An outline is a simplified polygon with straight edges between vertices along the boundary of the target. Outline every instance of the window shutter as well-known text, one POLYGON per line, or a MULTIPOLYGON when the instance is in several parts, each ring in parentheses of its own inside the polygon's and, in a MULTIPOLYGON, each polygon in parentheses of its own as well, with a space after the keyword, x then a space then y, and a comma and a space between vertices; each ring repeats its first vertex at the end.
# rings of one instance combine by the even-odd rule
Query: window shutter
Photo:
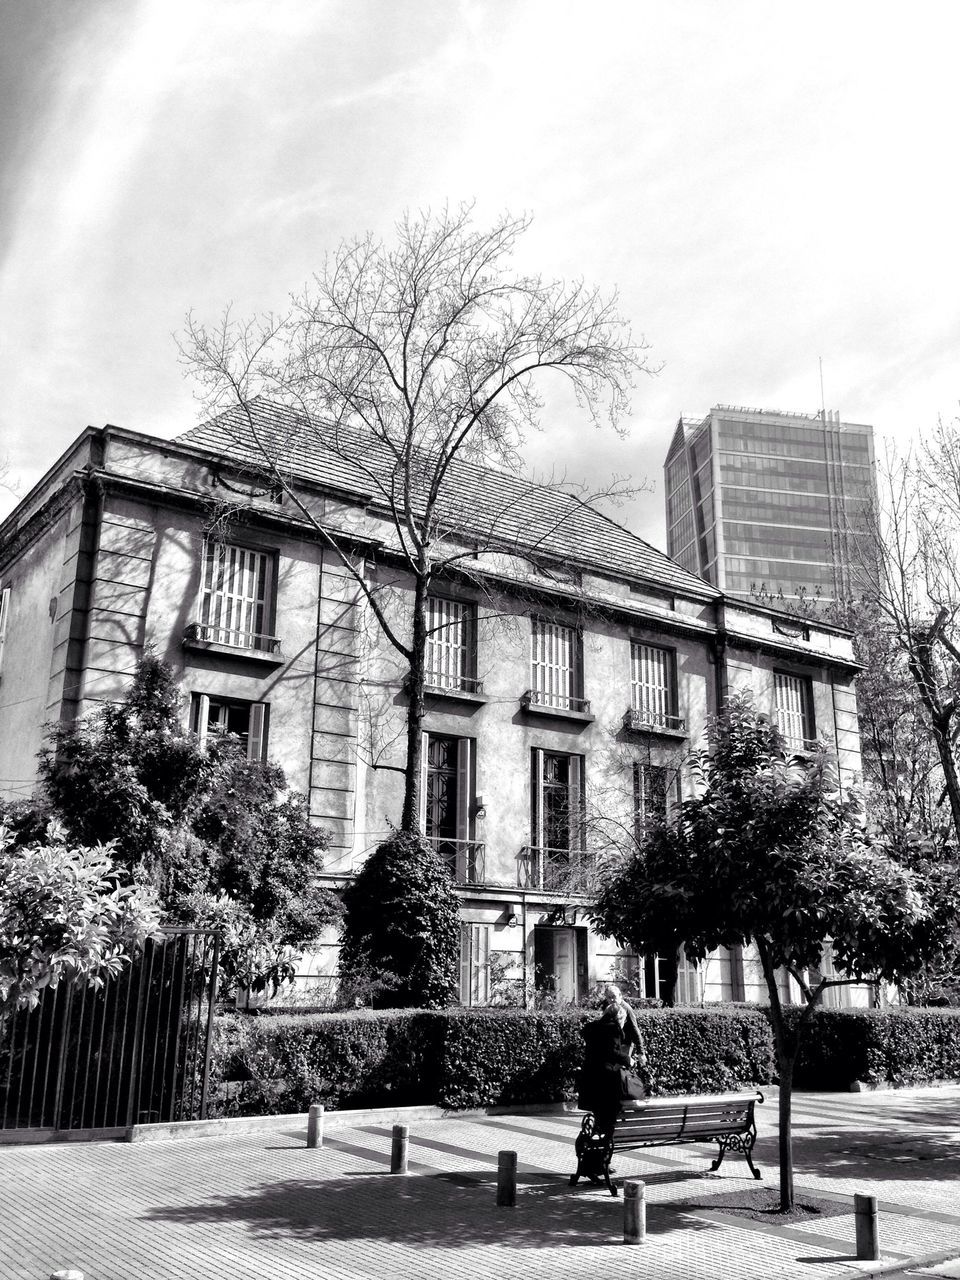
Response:
POLYGON ((461 927, 461 959, 460 992, 461 1004, 470 1005, 471 985, 471 929, 469 925, 464 923, 461 927))
POLYGON ((473 790, 471 783, 472 773, 473 741, 468 738, 463 738, 458 741, 457 760, 457 790, 456 794, 457 810, 457 820, 456 839, 466 841, 470 839, 470 831, 473 790))
POLYGON ((205 694, 199 694, 197 698, 197 724, 196 729, 201 750, 206 750, 210 712, 210 697, 205 694))
POLYGON ((568 815, 569 845, 571 850, 582 849, 584 833, 584 757, 579 755, 570 755, 569 761, 568 815))
POLYGON ((421 741, 420 782, 420 792, 419 815, 420 828, 422 832, 426 830, 429 751, 429 736, 428 732, 421 732, 421 741))
POLYGON ((538 849, 544 847, 543 814, 543 750, 535 747, 532 752, 531 805, 531 844, 538 849))
POLYGON ((8 622, 11 589, 8 585, 0 593, 0 664, 2 664, 2 657, 8 622))
POLYGON ((250 715, 247 748, 248 759, 252 761, 263 761, 266 757, 266 741, 267 703, 252 703, 250 709, 250 715))

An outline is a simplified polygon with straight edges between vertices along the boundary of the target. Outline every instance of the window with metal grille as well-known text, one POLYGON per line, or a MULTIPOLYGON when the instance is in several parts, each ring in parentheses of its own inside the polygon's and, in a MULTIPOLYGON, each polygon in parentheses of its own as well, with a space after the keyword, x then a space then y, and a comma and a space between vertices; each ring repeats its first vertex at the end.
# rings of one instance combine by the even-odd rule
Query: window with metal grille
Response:
POLYGON ((635 641, 631 644, 631 705, 640 721, 662 727, 675 728, 679 723, 677 715, 675 685, 675 656, 672 650, 635 641))
POLYGON ((201 638, 216 643, 251 649, 272 649, 274 642, 269 632, 269 593, 271 585, 271 556, 266 553, 228 544, 209 542, 205 545, 200 605, 201 638))
POLYGON ((267 757, 268 704, 241 700, 230 700, 199 693, 192 696, 191 727, 198 735, 201 745, 205 747, 210 733, 232 734, 239 738, 248 759, 252 761, 265 761, 267 757))
POLYGON ((421 823, 425 836, 443 858, 456 883, 481 883, 484 877, 484 845, 474 838, 476 822, 475 773, 475 741, 470 738, 424 733, 422 752, 421 798, 421 823))
POLYGON ((431 596, 427 602, 427 635, 425 659, 425 679, 428 686, 440 689, 478 691, 475 677, 475 625, 476 609, 473 603, 431 596))
POLYGON ((672 777, 673 771, 666 767, 645 763, 635 762, 633 768, 635 826, 639 839, 649 824, 664 821, 668 815, 671 792, 675 790, 675 784, 672 777))
POLYGON ((531 821, 531 842, 524 854, 528 864, 525 869, 526 883, 539 888, 568 888, 577 892, 584 887, 591 868, 585 849, 584 800, 583 778, 585 761, 581 755, 553 752, 534 747, 532 754, 531 821))
POLYGON ((532 630, 531 673, 532 696, 538 704, 563 710, 582 710, 584 706, 580 685, 580 638, 577 628, 534 618, 532 630))
POLYGON ((815 728, 813 710, 812 687, 808 677, 779 672, 774 672, 775 700, 777 725, 789 749, 801 751, 810 747, 815 741, 815 728))

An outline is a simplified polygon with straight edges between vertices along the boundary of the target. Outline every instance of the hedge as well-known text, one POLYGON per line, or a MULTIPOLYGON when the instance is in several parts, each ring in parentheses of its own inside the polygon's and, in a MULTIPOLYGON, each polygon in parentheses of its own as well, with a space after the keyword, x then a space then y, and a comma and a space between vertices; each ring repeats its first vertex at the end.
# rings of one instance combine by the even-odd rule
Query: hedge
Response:
MULTIPOLYGON (((453 1110, 559 1101, 574 1094, 574 1079, 582 1054, 581 1022, 597 1015, 577 1009, 559 1012, 506 1009, 452 1009, 443 1011, 367 1011, 259 1017, 228 1015, 216 1019, 211 1070, 210 1116, 304 1112, 312 1102, 323 1102, 329 1109, 390 1105, 432 1104, 453 1110)), ((773 1053, 768 1021, 761 1010, 746 1006, 723 1006, 707 1009, 641 1009, 636 1012, 646 1041, 654 1088, 659 1092, 712 1092, 773 1079, 773 1053)))
POLYGON ((894 1009, 833 1010, 821 1009, 814 1013, 802 1041, 795 1080, 797 1087, 812 1089, 848 1089, 857 1081, 872 1085, 905 1086, 960 1079, 960 1009, 930 1009, 905 1007, 894 1009))

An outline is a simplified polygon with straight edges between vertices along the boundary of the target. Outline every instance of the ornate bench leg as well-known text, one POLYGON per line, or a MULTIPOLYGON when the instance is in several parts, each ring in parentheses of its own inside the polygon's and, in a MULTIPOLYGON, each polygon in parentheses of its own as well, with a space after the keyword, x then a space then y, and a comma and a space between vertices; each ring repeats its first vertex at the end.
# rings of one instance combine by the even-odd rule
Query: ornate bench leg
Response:
POLYGON ((576 1138, 575 1149, 577 1160, 577 1167, 574 1173, 570 1176, 569 1185, 575 1187, 581 1177, 588 1178, 592 1181, 596 1181, 598 1176, 597 1163, 597 1144, 594 1136, 595 1118, 592 1113, 587 1113, 583 1119, 580 1132, 576 1138))
POLYGON ((719 1150, 718 1156, 710 1166, 710 1171, 714 1172, 719 1169, 727 1150, 731 1149, 742 1152, 755 1179, 759 1180, 762 1176, 761 1172, 756 1168, 752 1160, 752 1149, 756 1140, 756 1134, 755 1129, 742 1134, 735 1133, 722 1136, 717 1139, 719 1150))

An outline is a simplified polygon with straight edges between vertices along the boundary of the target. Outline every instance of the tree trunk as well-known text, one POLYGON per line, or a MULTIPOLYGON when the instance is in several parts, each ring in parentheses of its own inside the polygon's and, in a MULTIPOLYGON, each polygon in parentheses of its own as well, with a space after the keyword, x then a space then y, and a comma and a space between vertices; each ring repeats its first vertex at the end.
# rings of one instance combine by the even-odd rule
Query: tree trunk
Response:
POLYGON ((407 682, 408 700, 406 758, 404 772, 404 794, 400 826, 404 832, 419 832, 421 828, 422 729, 424 714, 424 700, 426 645, 427 638, 426 607, 427 590, 425 578, 418 575, 414 593, 410 670, 407 682))
POLYGON ((778 1070, 780 1082, 778 1114, 779 1128, 779 1144, 780 1208, 784 1213, 794 1207, 794 1190, 792 1140, 792 1099, 793 1077, 796 1053, 783 1055, 778 1051, 778 1070))
POLYGON ((794 1207, 794 1190, 792 1148, 792 1094, 794 1070, 799 1044, 798 1034, 788 1028, 784 1015, 775 971, 764 939, 755 938, 770 999, 770 1018, 774 1041, 779 1083, 778 1119, 779 1123, 780 1211, 787 1212, 794 1207))

